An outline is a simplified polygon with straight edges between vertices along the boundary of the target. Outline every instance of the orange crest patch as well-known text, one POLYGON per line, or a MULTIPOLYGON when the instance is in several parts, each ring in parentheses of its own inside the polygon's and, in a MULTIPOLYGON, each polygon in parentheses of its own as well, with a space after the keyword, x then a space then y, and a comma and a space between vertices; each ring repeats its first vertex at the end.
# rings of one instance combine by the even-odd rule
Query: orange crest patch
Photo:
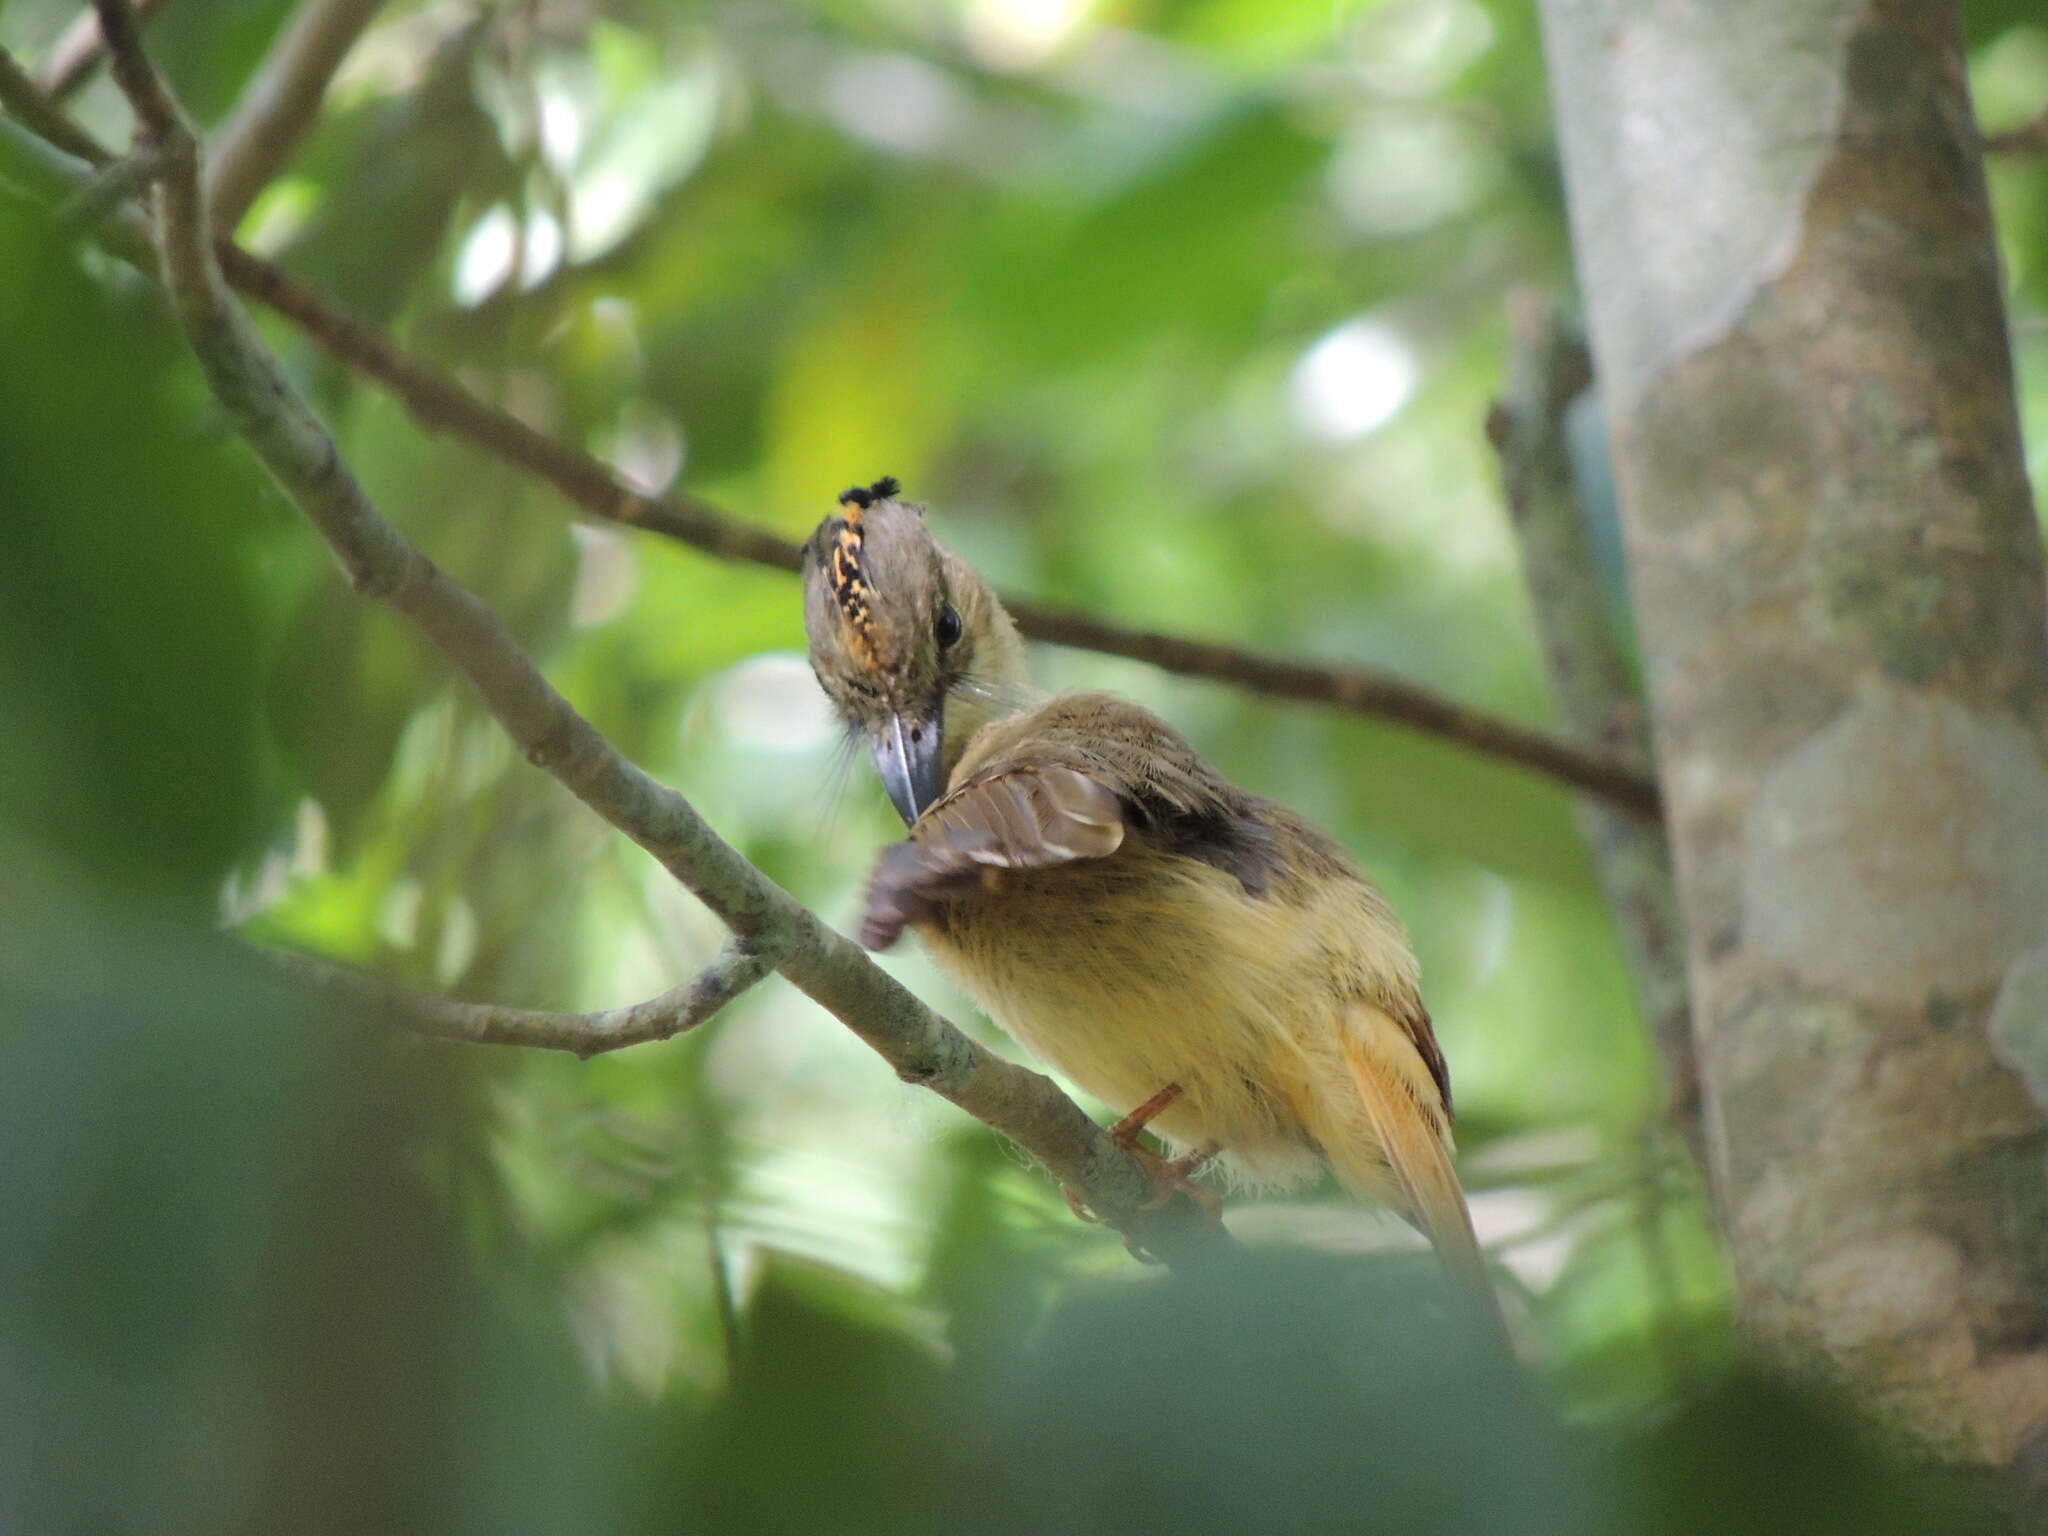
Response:
POLYGON ((854 649, 865 666, 873 671, 879 664, 870 589, 862 561, 861 506, 850 501, 841 503, 842 518, 827 559, 827 572, 831 587, 844 616, 854 649))

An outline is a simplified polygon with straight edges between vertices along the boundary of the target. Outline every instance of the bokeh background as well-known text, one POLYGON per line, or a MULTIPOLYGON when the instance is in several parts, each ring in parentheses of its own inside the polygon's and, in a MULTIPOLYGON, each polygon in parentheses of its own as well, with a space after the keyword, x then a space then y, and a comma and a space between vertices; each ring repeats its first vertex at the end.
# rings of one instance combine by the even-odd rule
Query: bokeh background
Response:
MULTIPOLYGON (((1956 1490, 1893 1469, 1815 1403, 1751 1377, 1734 1352, 1727 1276, 1565 794, 1529 775, 1402 730, 1069 650, 1039 652, 1044 683, 1117 689, 1164 713, 1239 781, 1303 808, 1354 850, 1409 921, 1458 1091, 1464 1173, 1542 1367, 1520 1387, 1462 1349, 1391 1222, 1327 1192, 1231 1207, 1257 1258, 1208 1292, 1144 1272, 989 1132, 895 1078, 833 1020, 773 979, 688 1039, 594 1060, 416 1044, 312 1002, 248 955, 244 940, 312 951, 424 988, 537 1007, 602 1007, 658 992, 706 961, 724 935, 659 870, 516 757, 478 706, 392 618, 355 600, 225 427, 148 287, 7 198, 0 208, 0 1529, 1239 1529, 1266 1518, 1440 1530, 1962 1529, 1956 1490)), ((678 486, 797 538, 845 483, 898 474, 950 542, 1006 588, 1149 627, 1384 669, 1533 725, 1552 720, 1484 420, 1505 366, 1509 293, 1570 294, 1569 250, 1533 9, 1519 0, 973 0, 396 4, 354 49, 307 144, 246 217, 241 235, 487 396, 656 491, 678 486)), ((553 492, 440 438, 280 327, 269 333, 387 515, 493 604, 581 709, 793 893, 843 924, 875 850, 901 830, 810 681, 792 580, 570 517, 553 492)), ((2034 474, 2048 466, 2048 156, 1992 163, 2034 474)), ((292 7, 270 0, 173 0, 150 32, 161 63, 202 122, 226 113, 292 7)), ((2048 104, 2048 18, 2018 0, 1966 6, 1979 115, 1995 131, 2048 104)), ((33 60, 72 18, 68 4, 8 0, 0 44, 33 60)), ((1003 1042, 908 950, 882 962, 967 1028, 1003 1042)), ((125 113, 104 80, 77 98, 80 118, 119 143, 125 113)), ((1597 486, 1598 420, 1578 423, 1597 486)))

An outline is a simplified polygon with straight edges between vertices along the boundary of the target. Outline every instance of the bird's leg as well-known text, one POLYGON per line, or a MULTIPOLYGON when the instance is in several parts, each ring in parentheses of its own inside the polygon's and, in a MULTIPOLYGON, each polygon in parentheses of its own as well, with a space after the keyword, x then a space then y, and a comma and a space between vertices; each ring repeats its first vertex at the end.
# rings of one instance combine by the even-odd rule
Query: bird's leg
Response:
POLYGON ((1212 1192, 1192 1184, 1190 1180, 1221 1151, 1219 1143, 1210 1142, 1177 1159, 1167 1160, 1139 1145, 1137 1139, 1150 1122, 1179 1099, 1185 1091, 1180 1083, 1171 1082, 1111 1127, 1111 1138, 1136 1158, 1154 1184, 1154 1195, 1147 1203, 1149 1209, 1163 1203, 1175 1193, 1185 1193, 1212 1216, 1220 1206, 1220 1199, 1212 1192))
MULTIPOLYGON (((1182 1096, 1183 1085, 1173 1081, 1110 1127, 1111 1138, 1137 1161, 1154 1190, 1144 1207, 1149 1210, 1182 1193, 1197 1205, 1211 1221, 1219 1219, 1221 1200, 1215 1193, 1192 1183, 1192 1177, 1217 1155, 1221 1147, 1213 1142, 1171 1161, 1140 1145, 1138 1139, 1150 1122, 1182 1096)), ((1088 1210, 1080 1194, 1070 1186, 1062 1186, 1062 1194, 1075 1217, 1093 1224, 1101 1219, 1088 1210)), ((1137 1257, 1149 1257, 1133 1249, 1137 1257)))
POLYGON ((1127 1151, 1137 1150, 1137 1139, 1150 1122, 1182 1096, 1184 1089, 1179 1082, 1170 1082, 1164 1087, 1117 1122, 1110 1130, 1111 1137, 1127 1151))
MULTIPOLYGON (((1149 1161, 1163 1165, 1163 1161, 1139 1146, 1138 1138, 1149 1123, 1182 1095, 1185 1089, 1177 1082, 1171 1082, 1115 1123, 1110 1129, 1110 1137, 1124 1150, 1140 1160, 1142 1167, 1149 1161)), ((1062 1185, 1062 1194, 1071 1212, 1079 1219, 1092 1225, 1100 1220, 1088 1210, 1081 1194, 1070 1185, 1062 1185)))

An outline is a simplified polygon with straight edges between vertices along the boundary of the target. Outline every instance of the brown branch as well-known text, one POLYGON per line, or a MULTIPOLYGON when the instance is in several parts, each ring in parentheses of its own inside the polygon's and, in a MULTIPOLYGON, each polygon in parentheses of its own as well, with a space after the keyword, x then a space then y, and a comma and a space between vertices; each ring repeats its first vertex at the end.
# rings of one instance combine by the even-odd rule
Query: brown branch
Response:
POLYGON ((583 1013, 557 1013, 460 1000, 403 989, 371 974, 301 954, 263 950, 265 958, 308 985, 370 1009, 411 1032, 430 1038, 474 1044, 517 1046, 567 1051, 584 1058, 638 1044, 671 1039, 704 1023, 775 968, 775 951, 765 948, 751 948, 734 939, 697 977, 642 1002, 621 1008, 583 1013))
POLYGON ((1654 819, 1661 810, 1655 781, 1643 770, 1598 756, 1556 737, 1459 704, 1384 673, 1290 661, 1237 647, 1122 627, 1087 615, 1004 599, 1023 631, 1035 638, 1140 660, 1177 674, 1218 681, 1269 696, 1326 705, 1388 720, 1549 776, 1641 818, 1654 819))
MULTIPOLYGON (((376 329, 348 316, 274 265, 231 247, 221 252, 223 269, 235 288, 291 321, 339 361, 386 386, 427 430, 451 432, 512 466, 539 476, 590 515, 661 534, 715 556, 795 572, 802 563, 796 544, 734 520, 707 502, 684 496, 645 497, 625 487, 602 460, 526 425, 405 352, 376 329)), ((1234 646, 1139 630, 1007 595, 1004 601, 1023 632, 1034 639, 1136 659, 1177 674, 1217 681, 1269 696, 1321 704, 1389 720, 1544 774, 1647 819, 1659 815, 1659 791, 1650 775, 1540 732, 1456 703, 1383 673, 1291 662, 1234 646)))
MULTIPOLYGON (((88 9, 80 13, 52 47, 44 61, 41 73, 41 88, 52 100, 61 102, 87 81, 103 56, 103 39, 97 14, 88 9)), ((137 0, 137 15, 145 22, 161 9, 166 0, 137 0)))
POLYGON ((2041 113, 2017 127, 1986 137, 1983 144, 1985 154, 2018 156, 2048 153, 2048 109, 2044 109, 2041 113))
POLYGON ((16 59, 4 49, 0 49, 0 108, 51 145, 97 169, 115 158, 36 85, 16 59))
MULTIPOLYGON (((1489 417, 1488 433, 1499 454, 1506 502, 1518 534, 1526 582, 1554 696, 1571 735, 1628 761, 1649 762, 1651 745, 1647 715, 1598 570, 1569 454, 1565 423, 1569 408, 1592 384, 1592 360, 1583 342, 1554 305, 1537 295, 1517 294, 1510 304, 1511 354, 1502 398, 1489 417)), ((1670 1119, 1700 1151, 1699 1090, 1682 928, 1668 846, 1659 824, 1618 814, 1604 805, 1582 803, 1579 816, 1598 879, 1622 940, 1641 1007, 1666 1065, 1670 1119)))
MULTIPOLYGON (((487 454, 541 479, 591 516, 660 534, 714 556, 794 572, 800 568, 800 551, 792 542, 733 519, 710 503, 684 495, 646 497, 622 485, 608 466, 587 452, 538 431, 401 349, 378 329, 354 318, 275 265, 224 241, 216 255, 230 285, 290 321, 339 362, 389 390, 425 430, 455 435, 487 454)), ((1648 821, 1660 815, 1659 788, 1647 770, 1455 702, 1381 672, 1284 660, 1247 649, 1136 629, 1007 595, 1004 600, 1023 631, 1034 639, 1107 653, 1273 697, 1319 704, 1399 724, 1539 773, 1648 821)))
POLYGON ((214 395, 284 493, 329 544, 356 590, 402 613, 462 672, 525 755, 654 857, 713 911, 745 947, 775 951, 777 968, 885 1059, 904 1080, 926 1086, 1023 1146, 1129 1239, 1173 1262, 1191 1261, 1224 1247, 1221 1235, 1187 1199, 1150 1206, 1151 1187, 1139 1164, 1048 1079, 989 1052, 932 1011, 720 838, 683 797, 626 760, 547 681, 478 598, 448 577, 384 520, 224 284, 214 256, 195 138, 143 50, 128 0, 96 0, 116 78, 136 111, 142 143, 164 168, 152 202, 165 289, 214 395))
POLYGON ((214 133, 206 159, 207 192, 215 229, 231 233, 261 191, 285 165, 320 109, 332 77, 382 4, 382 0, 307 0, 293 16, 248 85, 228 122, 214 133))
POLYGON ((678 494, 649 499, 621 485, 609 467, 589 453, 539 432, 506 411, 484 401, 452 377, 414 358, 378 329, 351 316, 274 264, 226 243, 218 251, 223 274, 237 290, 292 322, 338 361, 387 388, 425 430, 453 434, 507 464, 546 481, 569 501, 596 517, 661 534, 714 556, 794 572, 801 568, 797 545, 766 531, 735 522, 709 503, 678 494))

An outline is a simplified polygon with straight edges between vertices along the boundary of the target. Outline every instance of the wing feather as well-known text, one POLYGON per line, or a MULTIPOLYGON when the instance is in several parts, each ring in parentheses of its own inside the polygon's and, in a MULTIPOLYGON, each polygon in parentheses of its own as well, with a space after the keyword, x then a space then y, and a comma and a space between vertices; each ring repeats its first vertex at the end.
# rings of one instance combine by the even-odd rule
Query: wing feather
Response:
POLYGON ((870 949, 885 949, 895 942, 905 925, 930 917, 940 906, 984 889, 998 869, 1036 869, 1109 856, 1122 845, 1126 829, 1122 803, 1111 788, 1075 768, 1057 765, 1013 769, 978 778, 949 794, 924 814, 907 841, 885 851, 871 880, 860 940, 870 949))
POLYGON ((1406 1071, 1381 1048, 1397 1039, 1412 1048, 1412 1040, 1391 1030, 1348 1033, 1342 1042, 1343 1058, 1365 1107, 1367 1118, 1410 1215, 1430 1239, 1448 1270, 1492 1316, 1499 1317, 1499 1306, 1452 1162, 1447 1115, 1422 1101, 1414 1071, 1406 1071))

